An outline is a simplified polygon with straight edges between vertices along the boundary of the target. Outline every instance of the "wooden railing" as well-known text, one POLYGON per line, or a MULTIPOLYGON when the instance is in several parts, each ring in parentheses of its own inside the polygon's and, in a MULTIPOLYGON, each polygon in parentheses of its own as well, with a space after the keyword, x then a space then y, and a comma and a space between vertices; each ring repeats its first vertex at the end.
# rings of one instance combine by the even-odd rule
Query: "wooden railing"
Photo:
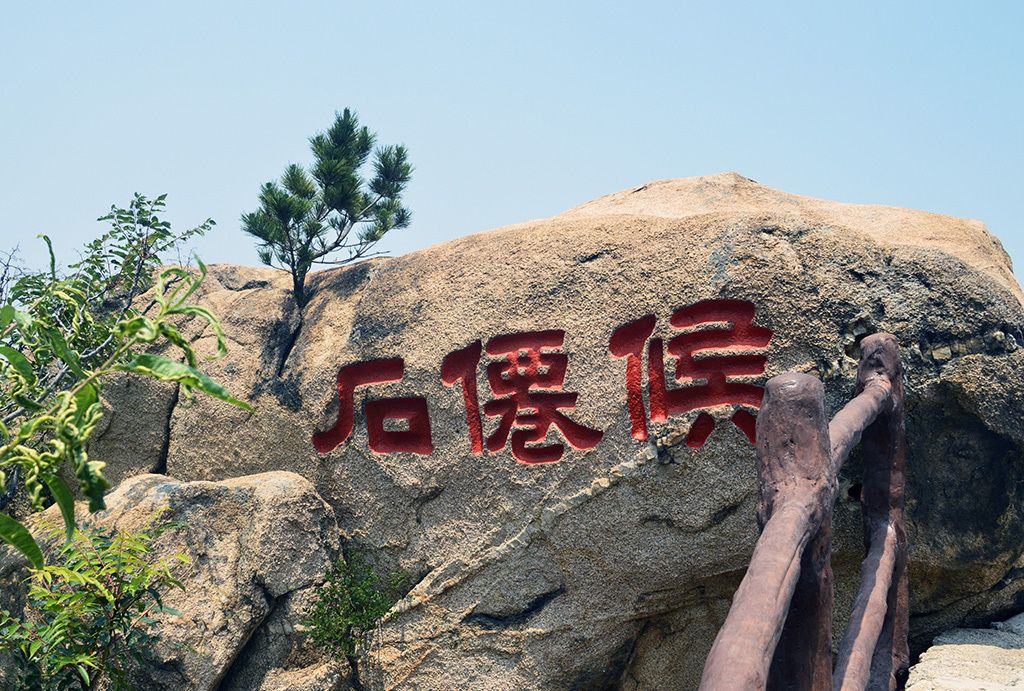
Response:
POLYGON ((789 373, 769 379, 756 427, 759 501, 757 517, 761 533, 748 568, 706 662, 700 689, 708 691, 730 691, 752 689, 823 690, 897 689, 908 668, 908 633, 907 544, 903 513, 905 466, 903 374, 895 336, 877 333, 862 339, 856 396, 828 423, 825 412, 823 384, 807 374, 789 373), (866 552, 861 571, 861 586, 832 671, 832 633, 833 581, 830 563, 832 510, 837 491, 837 474, 862 435, 863 480, 861 494, 866 552))

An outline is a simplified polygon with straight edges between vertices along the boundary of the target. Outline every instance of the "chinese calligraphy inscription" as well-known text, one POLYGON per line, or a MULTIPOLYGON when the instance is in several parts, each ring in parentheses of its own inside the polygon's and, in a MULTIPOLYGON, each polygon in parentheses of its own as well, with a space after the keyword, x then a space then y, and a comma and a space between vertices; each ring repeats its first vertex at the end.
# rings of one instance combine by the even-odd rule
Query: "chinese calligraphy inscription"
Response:
MULTIPOLYGON (((690 447, 701 448, 715 428, 715 420, 707 410, 724 406, 735 408, 730 420, 754 442, 755 411, 760 407, 764 388, 748 380, 766 373, 766 349, 772 338, 771 330, 755 324, 755 305, 743 300, 719 299, 703 301, 674 311, 668 322, 674 335, 667 342, 654 336, 658 321, 656 315, 648 315, 615 328, 608 343, 612 359, 626 359, 625 386, 632 438, 642 441, 649 439, 648 423, 662 423, 675 416, 700 410, 685 440, 690 447), (674 383, 666 376, 665 353, 674 365, 674 383), (647 358, 647 408, 644 402, 644 354, 647 358)), ((444 386, 461 390, 472 454, 498 453, 510 445, 513 458, 521 464, 555 463, 564 457, 566 443, 575 450, 595 449, 606 433, 575 421, 568 413, 576 407, 579 393, 564 390, 569 361, 563 330, 552 329, 505 334, 489 338, 485 346, 480 339, 442 358, 440 377, 444 386), (481 409, 478 374, 485 357, 484 372, 489 394, 481 409), (484 418, 495 418, 492 431, 485 439, 484 418)), ((376 453, 405 452, 429 456, 434 451, 426 398, 410 396, 366 400, 364 407, 369 448, 376 453), (390 429, 387 421, 404 423, 406 429, 390 429)), ((353 431, 356 387, 402 381, 405 363, 400 357, 354 363, 340 368, 336 381, 340 408, 333 428, 313 435, 316 451, 327 454, 349 439, 353 431)))

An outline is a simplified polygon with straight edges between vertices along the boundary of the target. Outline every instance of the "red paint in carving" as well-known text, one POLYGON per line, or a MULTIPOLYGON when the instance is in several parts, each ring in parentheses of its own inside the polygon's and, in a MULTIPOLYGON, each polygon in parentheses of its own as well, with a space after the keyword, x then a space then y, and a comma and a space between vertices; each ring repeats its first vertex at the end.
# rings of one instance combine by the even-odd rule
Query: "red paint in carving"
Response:
POLYGON ((732 417, 732 421, 747 437, 752 444, 756 444, 756 417, 751 413, 745 410, 740 409, 735 412, 732 417))
POLYGON ((701 448, 715 428, 715 422, 711 415, 705 412, 701 412, 691 426, 686 438, 686 444, 692 448, 701 448))
MULTIPOLYGON (((766 348, 772 337, 772 330, 754 325, 755 306, 747 301, 724 299, 703 301, 676 311, 669 322, 675 329, 687 331, 672 338, 667 345, 668 353, 676 359, 675 380, 684 386, 670 388, 666 379, 664 357, 665 346, 661 339, 653 338, 648 342, 648 383, 651 421, 659 424, 674 415, 725 405, 759 408, 763 397, 763 387, 749 383, 732 381, 734 377, 763 375, 768 361, 764 353, 750 352, 766 348)), ((640 379, 642 344, 653 333, 654 317, 648 316, 618 328, 612 335, 610 349, 614 357, 627 357, 627 393, 634 438, 647 439, 646 424, 638 424, 638 417, 643 415, 640 379)), ((686 441, 692 446, 703 445, 714 426, 714 418, 699 416, 686 441)), ((733 422, 753 441, 754 415, 745 411, 736 411, 733 422)))
POLYGON ((554 352, 562 348, 565 334, 561 329, 501 335, 489 340, 486 347, 487 354, 500 359, 487 365, 486 372, 490 388, 497 398, 486 403, 483 410, 487 416, 500 417, 497 429, 487 438, 487 447, 491 452, 503 449, 511 436, 512 455, 518 462, 531 464, 557 462, 565 452, 563 444, 534 445, 543 441, 552 426, 557 428, 572 448, 584 450, 594 448, 603 436, 603 432, 580 425, 559 410, 575 408, 578 394, 562 392, 568 361, 566 353, 554 352))
POLYGON ((464 348, 448 354, 442 362, 441 378, 444 384, 450 386, 457 382, 461 383, 473 455, 481 455, 483 451, 483 435, 477 387, 477 370, 481 356, 482 348, 481 341, 477 340, 464 348))
MULTIPOLYGON (((759 409, 763 396, 763 386, 730 381, 732 377, 762 375, 768 359, 762 354, 753 354, 748 351, 767 347, 773 333, 768 329, 752 325, 755 309, 752 303, 736 300, 709 300, 675 311, 670 321, 675 328, 699 328, 672 338, 667 345, 667 351, 677 359, 675 377, 678 382, 689 385, 682 388, 665 389, 667 414, 672 415, 720 405, 741 405, 759 409)), ((663 366, 655 374, 664 381, 663 366)))
POLYGON ((656 322, 655 315, 648 315, 642 318, 626 324, 615 330, 610 338, 609 349, 612 355, 617 358, 626 357, 626 375, 627 403, 632 425, 632 437, 638 440, 647 440, 648 433, 642 393, 642 358, 645 344, 653 332, 656 322))
MULTIPOLYGON (((430 453, 432 446, 426 400, 422 398, 393 398, 367 402, 365 407, 371 449, 380 452, 386 447, 395 451, 407 451, 415 453, 430 453), (383 429, 384 418, 408 419, 409 430, 398 432, 388 432, 383 429)), ((313 434, 314 448, 321 454, 329 453, 348 440, 352 433, 354 421, 354 394, 357 387, 370 384, 401 381, 404 371, 404 362, 400 357, 354 363, 340 368, 337 377, 337 388, 339 399, 339 407, 337 421, 331 429, 313 434)))
POLYGON ((652 422, 663 422, 667 420, 669 415, 666 386, 664 372, 663 339, 657 338, 651 340, 649 344, 648 367, 648 376, 651 417, 652 422))
POLYGON ((423 455, 430 455, 433 449, 430 425, 426 400, 421 397, 398 397, 366 401, 364 408, 367 422, 368 442, 371 450, 378 453, 408 452, 423 455), (400 431, 386 430, 384 424, 385 419, 405 419, 409 428, 400 431))

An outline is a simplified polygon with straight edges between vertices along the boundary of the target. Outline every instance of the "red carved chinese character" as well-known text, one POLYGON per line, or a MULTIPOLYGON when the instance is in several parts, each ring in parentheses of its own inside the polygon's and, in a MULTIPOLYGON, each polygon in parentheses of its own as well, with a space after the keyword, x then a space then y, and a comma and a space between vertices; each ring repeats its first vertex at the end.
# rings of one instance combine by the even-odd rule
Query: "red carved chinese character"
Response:
MULTIPOLYGON (((369 448, 378 453, 406 452, 429 456, 433 450, 429 417, 425 397, 399 397, 366 401, 364 408, 366 416, 369 448), (388 430, 385 425, 385 420, 405 420, 407 427, 403 430, 388 430)), ((314 433, 313 438, 314 447, 321 454, 329 453, 351 437, 354 423, 354 394, 357 387, 370 384, 401 381, 404 373, 404 363, 401 357, 350 364, 340 368, 337 377, 337 387, 339 399, 339 409, 336 423, 330 430, 314 433)))
MULTIPOLYGON (((499 358, 486 366, 487 379, 495 398, 484 404, 484 412, 487 416, 500 418, 497 428, 486 440, 487 449, 492 452, 502 450, 511 438, 512 454, 518 462, 530 464, 556 462, 564 456, 564 445, 560 443, 541 445, 553 425, 573 448, 584 450, 594 448, 603 436, 603 432, 580 425, 560 411, 575 408, 578 394, 562 392, 568 361, 568 355, 559 351, 564 344, 564 330, 549 330, 504 335, 489 339, 486 348, 487 355, 499 358)), ((480 454, 483 450, 483 437, 476 383, 476 372, 481 355, 481 345, 478 341, 445 357, 442 366, 442 381, 449 386, 461 381, 473 453, 480 454)))
POLYGON ((649 315, 615 329, 610 340, 609 349, 613 356, 617 358, 627 357, 626 385, 627 389, 627 403, 632 425, 632 436, 637 440, 647 440, 648 433, 642 393, 642 357, 645 344, 653 332, 656 322, 654 315, 649 315))
POLYGON ((479 408, 477 388, 477 368, 480 360, 482 349, 481 342, 477 340, 465 348, 451 353, 443 359, 441 375, 443 383, 450 386, 456 382, 461 381, 471 443, 472 452, 476 455, 481 455, 483 451, 483 435, 481 418, 479 408))
MULTIPOLYGON (((724 299, 703 301, 676 311, 671 318, 671 326, 686 332, 671 339, 668 344, 668 353, 676 358, 675 378, 683 387, 670 388, 666 383, 664 363, 664 347, 662 339, 650 339, 648 346, 648 378, 651 422, 663 422, 673 415, 725 405, 759 408, 763 397, 763 387, 743 382, 735 382, 732 377, 764 375, 767 360, 765 355, 749 352, 767 347, 773 334, 769 329, 752 325, 756 307, 750 302, 724 299)), ((650 315, 615 329, 609 344, 610 352, 614 357, 627 359, 627 396, 634 438, 642 440, 648 438, 641 391, 642 354, 644 343, 653 332, 656 318, 650 315)), ((701 412, 691 427, 686 442, 693 448, 701 448, 714 428, 714 420, 707 412, 701 412)), ((733 414, 732 420, 753 443, 755 434, 755 416, 746 410, 740 409, 733 414)))

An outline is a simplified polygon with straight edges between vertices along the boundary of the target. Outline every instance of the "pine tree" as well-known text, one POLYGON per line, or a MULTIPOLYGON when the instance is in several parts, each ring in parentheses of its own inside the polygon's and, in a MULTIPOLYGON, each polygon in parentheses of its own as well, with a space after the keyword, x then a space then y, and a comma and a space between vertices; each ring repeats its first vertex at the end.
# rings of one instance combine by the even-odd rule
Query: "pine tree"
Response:
POLYGON ((313 264, 342 265, 369 256, 372 248, 388 231, 408 226, 412 214, 401 204, 401 195, 413 171, 403 145, 374 147, 376 135, 360 124, 356 113, 346 107, 328 130, 309 138, 314 161, 309 171, 296 164, 287 166, 281 180, 264 184, 259 194, 260 208, 241 217, 243 231, 259 239, 258 253, 262 263, 291 271, 295 299, 300 308, 309 301, 305 280, 313 264), (373 177, 368 182, 359 175, 373 152, 373 177))

